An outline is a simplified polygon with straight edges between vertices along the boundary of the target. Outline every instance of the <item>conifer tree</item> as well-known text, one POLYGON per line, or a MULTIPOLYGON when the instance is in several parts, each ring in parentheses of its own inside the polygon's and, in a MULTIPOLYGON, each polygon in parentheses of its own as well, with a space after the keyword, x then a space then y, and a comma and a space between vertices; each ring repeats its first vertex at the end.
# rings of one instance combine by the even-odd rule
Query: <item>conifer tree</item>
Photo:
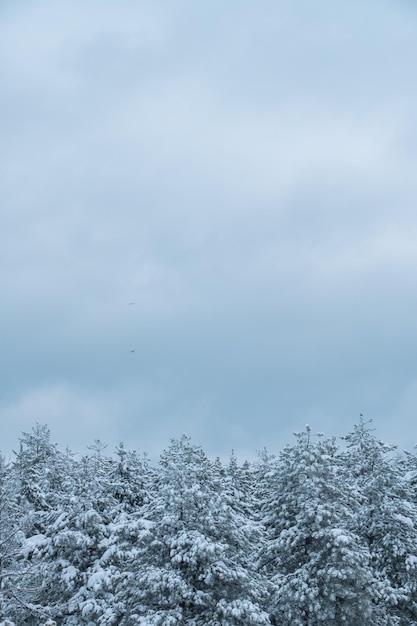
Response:
POLYGON ((32 625, 36 616, 42 616, 44 621, 48 618, 49 612, 48 603, 44 603, 43 592, 47 571, 46 561, 38 557, 44 543, 51 513, 60 506, 67 479, 68 469, 65 458, 50 440, 50 432, 47 427, 36 424, 31 433, 23 433, 20 442, 20 449, 10 469, 13 482, 14 493, 12 501, 18 514, 16 525, 18 529, 14 536, 18 541, 19 545, 16 556, 16 567, 15 580, 19 581, 18 590, 13 596, 16 620, 20 626, 27 624, 32 625))
MULTIPOLYGON (((114 505, 119 512, 132 512, 140 510, 143 505, 149 498, 149 493, 153 477, 153 473, 150 467, 149 460, 146 455, 141 456, 135 451, 128 451, 122 442, 115 450, 116 457, 111 466, 109 476, 110 488, 114 505)), ((114 520, 115 515, 113 510, 112 519, 114 520)))
POLYGON ((55 506, 50 506, 44 517, 44 531, 32 545, 28 556, 32 562, 43 566, 43 575, 38 587, 37 600, 56 621, 65 626, 80 626, 91 622, 90 616, 96 612, 96 601, 92 596, 88 583, 104 550, 108 522, 107 509, 110 505, 108 494, 102 493, 104 477, 95 455, 82 457, 80 462, 74 464, 63 489, 55 496, 55 506))
POLYGON ((252 530, 251 523, 234 511, 224 494, 215 465, 209 461, 200 448, 195 446, 184 436, 178 441, 174 440, 161 457, 156 495, 145 509, 146 519, 142 519, 136 550, 136 557, 130 565, 127 578, 119 588, 119 596, 124 593, 127 618, 122 618, 120 624, 178 625, 183 624, 220 626, 268 624, 268 619, 257 603, 261 593, 255 572, 248 572, 243 556, 248 547, 252 530))
POLYGON ((17 605, 21 608, 30 600, 31 573, 28 568, 22 567, 20 560, 20 556, 25 537, 18 500, 17 482, 13 474, 10 464, 6 463, 4 458, 0 456, 0 621, 9 618, 18 618, 22 614, 17 605))
POLYGON ((285 448, 270 475, 270 500, 264 507, 264 520, 267 530, 267 540, 261 555, 260 566, 271 579, 274 586, 270 601, 270 609, 273 623, 282 626, 329 626, 333 625, 362 626, 373 624, 372 605, 372 573, 368 566, 368 554, 356 535, 348 529, 350 514, 346 499, 346 487, 339 482, 335 442, 318 436, 317 441, 313 441, 309 426, 306 431, 296 434, 296 444, 285 448))
POLYGON ((395 448, 375 438, 369 423, 362 416, 353 431, 346 436, 347 450, 344 456, 344 466, 357 490, 357 495, 353 528, 362 538, 369 551, 375 578, 378 583, 378 592, 374 600, 380 611, 384 624, 400 624, 406 626, 417 621, 417 546, 416 507, 400 464, 396 462, 392 455, 395 448))
POLYGON ((49 428, 45 425, 36 424, 31 433, 22 433, 19 451, 16 455, 14 466, 20 482, 20 495, 25 498, 29 506, 36 514, 34 520, 35 530, 42 531, 42 513, 46 512, 54 503, 55 496, 59 493, 66 478, 66 469, 63 456, 59 451, 56 444, 51 443, 51 434, 49 428))
POLYGON ((105 482, 110 494, 109 501, 113 504, 107 513, 108 521, 106 528, 106 537, 101 541, 102 555, 96 560, 88 578, 86 586, 87 597, 84 604, 91 619, 102 625, 119 625, 122 618, 126 616, 127 612, 124 594, 120 592, 116 598, 115 590, 122 585, 127 576, 125 569, 138 558, 137 545, 143 529, 148 523, 143 517, 143 508, 150 500, 155 479, 155 472, 146 456, 140 456, 134 451, 128 451, 122 443, 116 448, 116 459, 108 466, 109 474, 105 482))

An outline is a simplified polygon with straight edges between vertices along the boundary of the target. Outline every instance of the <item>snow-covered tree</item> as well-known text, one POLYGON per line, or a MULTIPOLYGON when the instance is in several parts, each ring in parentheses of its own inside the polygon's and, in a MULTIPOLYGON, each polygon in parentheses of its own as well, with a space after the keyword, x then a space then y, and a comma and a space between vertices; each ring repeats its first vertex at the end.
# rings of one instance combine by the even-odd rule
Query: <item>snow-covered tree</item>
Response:
MULTIPOLYGON (((31 517, 28 513, 28 502, 21 497, 20 490, 21 483, 15 471, 13 464, 0 457, 0 619, 8 618, 5 623, 11 620, 21 626, 34 624, 34 620, 44 617, 48 614, 37 601, 37 591, 42 575, 42 564, 36 564, 25 558, 28 543, 32 528, 31 517)), ((37 537, 32 537, 32 541, 36 542, 37 537)))
POLYGON ((340 480, 334 441, 318 436, 314 442, 309 427, 305 431, 296 435, 296 445, 285 447, 274 467, 268 466, 269 497, 264 503, 263 510, 268 539, 261 553, 260 567, 270 578, 274 586, 270 601, 270 609, 273 623, 282 626, 328 626, 345 624, 351 626, 373 624, 372 590, 374 582, 368 563, 368 553, 356 535, 348 529, 350 511, 347 505, 347 488, 340 480))
POLYGON ((126 612, 124 597, 119 593, 116 599, 115 591, 127 577, 125 570, 138 556, 137 544, 147 522, 143 520, 143 507, 151 500, 155 478, 155 470, 150 466, 148 458, 127 450, 122 443, 116 448, 116 459, 108 466, 109 472, 105 481, 108 502, 112 503, 107 512, 106 535, 99 544, 102 549, 101 557, 96 560, 89 572, 85 588, 84 614, 101 625, 118 625, 126 612))
POLYGON ((20 598, 24 602, 27 598, 27 592, 21 598, 22 588, 22 569, 19 563, 20 550, 24 536, 21 526, 20 513, 17 498, 17 485, 10 466, 3 457, 0 457, 0 621, 15 615, 16 598, 20 598))
POLYGON ((249 571, 245 562, 245 553, 256 530, 251 522, 233 510, 222 488, 222 479, 218 475, 215 464, 211 463, 200 448, 194 446, 186 436, 174 441, 161 457, 156 495, 145 508, 146 519, 138 520, 138 535, 134 559, 126 564, 127 576, 119 586, 118 597, 124 596, 126 615, 121 618, 120 624, 178 625, 182 624, 220 626, 268 624, 268 618, 258 604, 261 593, 256 572, 249 571))
POLYGON ((231 505, 238 511, 250 519, 259 520, 259 504, 257 500, 257 488, 256 484, 257 478, 255 467, 245 460, 240 466, 234 453, 230 457, 229 462, 224 471, 223 490, 229 494, 231 505))
POLYGON ((362 416, 352 432, 345 437, 347 448, 343 461, 345 469, 357 491, 357 495, 353 530, 361 536, 370 553, 371 562, 378 585, 379 591, 375 601, 388 624, 399 624, 407 626, 417 621, 417 512, 408 483, 399 463, 393 458, 392 453, 395 448, 375 438, 369 423, 362 416))
POLYGON ((110 504, 108 495, 101 491, 103 474, 97 464, 96 454, 82 458, 80 462, 72 464, 64 486, 55 494, 54 506, 50 505, 43 516, 43 531, 27 541, 26 556, 32 563, 42 565, 43 574, 38 586, 37 600, 54 619, 67 626, 87 624, 91 621, 89 615, 95 607, 91 605, 91 594, 86 585, 103 551, 109 519, 104 515, 110 504))
MULTIPOLYGON (((56 444, 50 442, 51 434, 46 425, 36 424, 31 433, 22 433, 19 451, 16 455, 14 466, 20 482, 19 490, 21 497, 25 498, 30 508, 39 514, 34 522, 35 526, 41 523, 41 513, 48 511, 54 504, 55 495, 59 494, 66 479, 67 470, 64 456, 59 451, 56 444)), ((40 530, 39 526, 36 530, 40 530)))
MULTIPOLYGON (((109 473, 108 478, 113 501, 117 511, 122 512, 134 512, 140 510, 144 503, 149 500, 149 491, 154 478, 154 473, 150 466, 148 457, 145 455, 141 456, 135 451, 128 451, 122 442, 115 450, 116 458, 112 463, 109 473)), ((112 516, 113 521, 115 517, 114 510, 112 516)))

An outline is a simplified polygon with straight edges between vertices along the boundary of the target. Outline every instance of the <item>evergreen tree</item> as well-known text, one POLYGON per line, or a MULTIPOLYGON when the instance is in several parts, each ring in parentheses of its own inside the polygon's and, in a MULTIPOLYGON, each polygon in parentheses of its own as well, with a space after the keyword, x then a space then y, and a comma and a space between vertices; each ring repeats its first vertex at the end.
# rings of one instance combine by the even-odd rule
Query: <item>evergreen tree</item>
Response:
POLYGON ((255 572, 248 572, 243 554, 249 547, 253 527, 252 523, 234 511, 223 491, 221 477, 199 447, 193 446, 185 435, 181 440, 172 442, 167 451, 162 454, 156 495, 145 509, 146 519, 140 520, 136 554, 128 569, 128 575, 119 588, 119 593, 125 596, 126 615, 119 624, 179 625, 188 624, 195 626, 210 624, 220 626, 267 624, 269 619, 260 608, 258 602, 261 592, 255 572))
POLYGON ((390 446, 376 439, 370 426, 362 417, 351 433, 346 436, 347 450, 344 456, 344 466, 357 490, 357 495, 353 528, 362 538, 370 553, 371 562, 378 585, 378 593, 374 601, 380 608, 381 615, 385 615, 386 623, 407 626, 417 621, 417 605, 416 601, 417 579, 417 523, 416 507, 400 464, 391 456, 396 446, 390 446))
POLYGON ((7 466, 4 458, 0 456, 0 621, 10 616, 10 594, 9 589, 13 584, 17 571, 16 555, 18 554, 19 544, 18 536, 19 532, 19 520, 17 514, 17 509, 15 501, 13 497, 13 491, 7 466))
POLYGON ((0 456, 0 620, 11 618, 15 619, 20 617, 22 613, 21 609, 31 600, 31 573, 30 568, 22 567, 20 557, 23 544, 25 540, 24 528, 22 524, 18 500, 17 482, 13 474, 12 467, 0 456))
POLYGON ((228 463, 224 472, 225 476, 223 490, 229 494, 231 505, 240 513, 252 520, 259 520, 259 510, 257 498, 257 489, 256 485, 257 479, 257 474, 255 469, 247 460, 240 466, 233 451, 228 463))
POLYGON ((16 455, 14 466, 20 481, 20 486, 19 490, 21 497, 26 499, 29 508, 38 514, 34 520, 35 530, 41 531, 42 521, 41 523, 42 513, 48 511, 54 504, 55 495, 59 493, 66 479, 66 468, 63 458, 56 445, 50 442, 51 435, 50 431, 46 425, 36 424, 31 433, 22 433, 19 451, 16 455))
POLYGON ((345 624, 351 626, 373 624, 372 593, 373 582, 372 573, 368 566, 368 554, 356 535, 348 529, 350 513, 347 503, 346 486, 340 483, 334 440, 323 439, 320 435, 316 442, 312 441, 310 427, 306 431, 296 434, 296 444, 285 448, 275 466, 268 471, 270 496, 263 506, 264 520, 267 531, 267 540, 261 554, 260 567, 271 579, 274 586, 270 601, 270 609, 273 623, 282 626, 328 626, 345 624))
POLYGON ((43 566, 43 576, 38 587, 37 600, 54 619, 67 626, 79 626, 90 623, 90 614, 95 612, 96 604, 88 587, 88 583, 105 548, 108 519, 103 511, 109 506, 107 494, 102 493, 103 473, 97 463, 97 455, 82 457, 80 462, 73 464, 64 489, 56 494, 54 507, 50 506, 44 518, 44 531, 33 545, 28 555, 32 562, 43 566))
MULTIPOLYGON (((153 478, 153 473, 151 470, 148 458, 145 455, 140 457, 136 451, 128 451, 122 442, 115 450, 116 459, 112 464, 109 475, 110 487, 113 501, 118 512, 132 512, 140 510, 143 505, 149 498, 149 491, 153 478)), ((112 514, 112 519, 116 518, 114 510, 112 514)))
POLYGON ((110 472, 106 482, 110 494, 109 501, 112 505, 107 514, 106 536, 101 542, 103 551, 90 572, 86 586, 88 597, 84 604, 84 611, 100 625, 118 625, 127 612, 123 596, 120 592, 116 599, 114 590, 121 586, 126 577, 126 564, 131 564, 138 556, 137 544, 144 528, 147 528, 148 522, 144 521, 142 512, 143 508, 150 500, 155 479, 155 473, 146 456, 141 457, 136 453, 127 450, 121 443, 116 450, 116 458, 109 466, 110 472))

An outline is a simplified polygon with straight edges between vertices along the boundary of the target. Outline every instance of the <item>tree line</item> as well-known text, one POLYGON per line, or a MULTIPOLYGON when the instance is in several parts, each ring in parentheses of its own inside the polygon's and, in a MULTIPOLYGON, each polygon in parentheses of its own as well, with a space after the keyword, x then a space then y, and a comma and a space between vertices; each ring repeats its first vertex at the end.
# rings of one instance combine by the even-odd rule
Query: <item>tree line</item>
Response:
POLYGON ((361 418, 341 444, 307 428, 276 456, 262 450, 256 461, 239 463, 233 453, 227 463, 211 459, 186 436, 171 441, 155 466, 146 457, 119 445, 112 456, 98 439, 81 458, 52 444, 48 427, 37 424, 30 433, 23 433, 13 460, 0 462, 0 626, 363 626, 417 626, 417 457, 413 454, 393 454, 394 448, 377 439, 369 422, 361 418))

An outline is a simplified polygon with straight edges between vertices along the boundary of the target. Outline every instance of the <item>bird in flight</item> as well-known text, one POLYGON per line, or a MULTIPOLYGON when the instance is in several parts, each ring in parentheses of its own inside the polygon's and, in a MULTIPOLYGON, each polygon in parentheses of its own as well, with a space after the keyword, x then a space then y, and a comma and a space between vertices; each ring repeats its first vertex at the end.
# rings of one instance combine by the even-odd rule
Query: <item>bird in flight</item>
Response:
POLYGON ((129 302, 128 305, 130 306, 135 305, 135 302, 129 302))
POLYGON ((129 351, 131 352, 129 353, 133 353, 136 351, 133 349, 129 351))

